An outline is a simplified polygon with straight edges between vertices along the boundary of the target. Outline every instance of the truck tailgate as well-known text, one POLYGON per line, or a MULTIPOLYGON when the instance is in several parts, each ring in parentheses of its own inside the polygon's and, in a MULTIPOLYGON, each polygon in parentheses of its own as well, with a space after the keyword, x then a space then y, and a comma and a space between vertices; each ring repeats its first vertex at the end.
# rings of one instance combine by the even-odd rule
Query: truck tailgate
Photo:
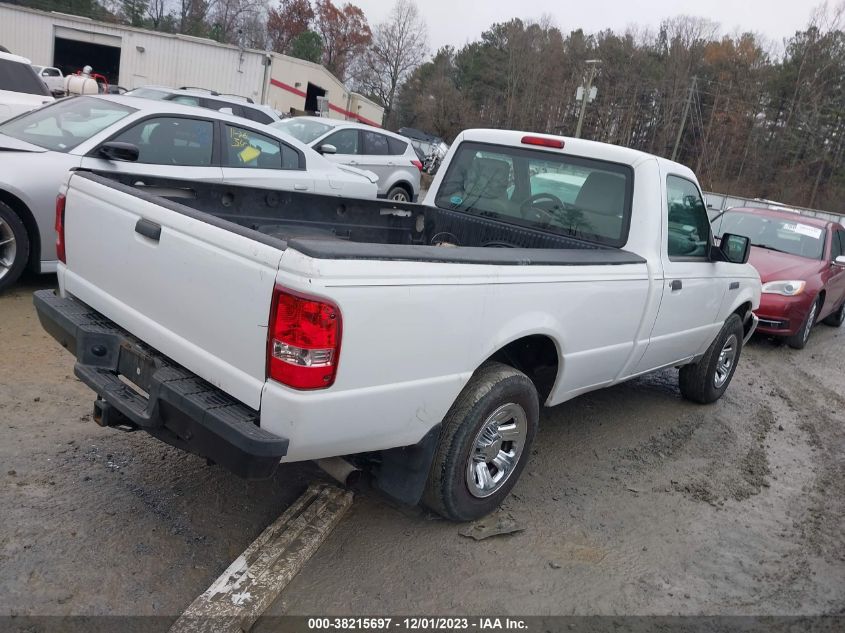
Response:
POLYGON ((279 247, 249 237, 249 232, 201 213, 135 192, 131 189, 90 174, 79 173, 72 176, 67 194, 65 217, 66 269, 59 272, 64 291, 83 301, 154 348, 252 408, 259 409, 266 368, 267 329, 274 280, 282 253, 279 247))

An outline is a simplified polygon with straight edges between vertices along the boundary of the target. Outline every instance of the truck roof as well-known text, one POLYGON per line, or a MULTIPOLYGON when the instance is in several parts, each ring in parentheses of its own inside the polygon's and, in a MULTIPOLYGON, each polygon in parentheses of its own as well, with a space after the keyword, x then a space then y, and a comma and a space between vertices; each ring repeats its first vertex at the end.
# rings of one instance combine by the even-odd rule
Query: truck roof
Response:
POLYGON ((560 140, 564 143, 563 149, 559 150, 552 148, 529 146, 536 149, 592 158, 633 166, 645 160, 656 160, 661 163, 665 170, 680 173, 697 182, 695 175, 689 168, 681 164, 652 154, 629 148, 590 140, 524 131, 489 129, 469 129, 458 135, 455 142, 464 141, 470 141, 519 147, 523 145, 522 138, 527 135, 560 140))

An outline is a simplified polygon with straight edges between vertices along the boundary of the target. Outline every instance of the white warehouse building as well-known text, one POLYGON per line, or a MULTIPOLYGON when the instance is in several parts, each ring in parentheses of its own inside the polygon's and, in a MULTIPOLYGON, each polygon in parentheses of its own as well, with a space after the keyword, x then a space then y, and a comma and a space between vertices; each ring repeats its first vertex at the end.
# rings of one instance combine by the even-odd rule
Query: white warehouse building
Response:
POLYGON ((0 44, 13 53, 30 59, 33 64, 57 67, 65 74, 75 73, 87 64, 113 84, 130 89, 152 84, 176 87, 186 86, 207 88, 222 93, 240 95, 271 106, 282 112, 319 111, 322 96, 327 99, 327 115, 333 118, 358 121, 380 127, 384 108, 360 94, 353 92, 321 65, 271 52, 241 48, 198 37, 158 32, 53 12, 48 12, 0 3, 0 44))

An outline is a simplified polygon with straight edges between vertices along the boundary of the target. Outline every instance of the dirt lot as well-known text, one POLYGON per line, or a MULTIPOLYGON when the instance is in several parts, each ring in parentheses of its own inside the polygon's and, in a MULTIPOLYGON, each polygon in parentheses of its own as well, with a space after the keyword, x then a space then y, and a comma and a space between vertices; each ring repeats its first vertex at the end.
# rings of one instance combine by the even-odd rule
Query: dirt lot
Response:
MULTIPOLYGON (((765 339, 754 340, 744 354, 731 388, 721 401, 707 408, 681 401, 674 370, 580 398, 544 413, 532 461, 501 512, 523 523, 523 533, 476 542, 458 535, 459 527, 413 508, 397 507, 372 494, 359 495, 347 517, 270 610, 275 614, 768 614, 845 613, 845 328, 816 327, 807 349, 799 353, 765 339)), ((41 331, 31 303, 31 291, 56 282, 48 277, 30 279, 0 300, 0 614, 179 614, 319 472, 311 464, 284 466, 271 482, 247 483, 141 434, 99 429, 90 419, 93 394, 72 375, 73 358, 41 331)))

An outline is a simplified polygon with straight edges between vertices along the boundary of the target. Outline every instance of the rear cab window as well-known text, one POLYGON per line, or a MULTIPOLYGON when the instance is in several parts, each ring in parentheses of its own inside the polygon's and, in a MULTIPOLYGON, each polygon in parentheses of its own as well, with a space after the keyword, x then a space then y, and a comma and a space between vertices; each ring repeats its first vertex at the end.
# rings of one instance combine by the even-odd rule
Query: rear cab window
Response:
POLYGON ((626 243, 629 229, 633 192, 633 171, 631 166, 546 151, 465 141, 458 147, 442 182, 434 203, 439 207, 497 219, 513 224, 573 237, 609 246, 620 247, 626 243))

